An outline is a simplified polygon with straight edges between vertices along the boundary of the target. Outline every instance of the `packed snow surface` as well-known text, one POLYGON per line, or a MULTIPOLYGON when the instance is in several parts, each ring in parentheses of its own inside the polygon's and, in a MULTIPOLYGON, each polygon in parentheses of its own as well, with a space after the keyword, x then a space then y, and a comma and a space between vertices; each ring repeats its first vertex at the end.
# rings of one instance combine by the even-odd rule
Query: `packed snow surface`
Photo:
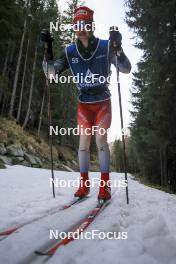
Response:
MULTIPOLYGON (((104 233, 113 232, 117 234, 126 234, 127 238, 111 239, 84 239, 79 239, 59 248, 54 256, 50 258, 35 255, 34 251, 40 248, 50 240, 50 231, 53 230, 59 233, 66 230, 90 212, 96 204, 98 188, 98 184, 91 188, 90 197, 85 201, 70 208, 63 211, 59 211, 60 208, 71 200, 76 189, 72 182, 70 186, 56 188, 56 198, 52 199, 52 190, 50 186, 50 171, 43 169, 29 168, 21 166, 8 166, 7 169, 0 169, 0 231, 17 225, 46 214, 48 212, 56 211, 56 213, 47 216, 39 220, 24 226, 8 237, 0 237, 0 263, 7 264, 51 263, 60 264, 112 264, 176 264, 176 196, 146 186, 134 180, 132 176, 129 177, 129 192, 130 204, 126 205, 125 188, 119 187, 112 187, 113 197, 111 202, 87 229, 85 232, 92 232, 92 230, 97 230, 104 233)), ((62 183, 77 179, 80 174, 75 172, 55 171, 55 178, 63 181, 62 183)), ((124 179, 124 175, 119 173, 111 173, 111 179, 116 182, 124 179)), ((99 177, 99 173, 90 173, 91 179, 99 177)))

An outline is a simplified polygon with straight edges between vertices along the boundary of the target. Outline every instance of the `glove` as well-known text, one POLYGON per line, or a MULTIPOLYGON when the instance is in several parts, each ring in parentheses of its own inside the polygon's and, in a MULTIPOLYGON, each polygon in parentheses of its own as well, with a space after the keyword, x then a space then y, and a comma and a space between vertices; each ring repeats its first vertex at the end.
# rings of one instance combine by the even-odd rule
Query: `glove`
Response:
POLYGON ((120 32, 118 31, 118 27, 112 26, 114 27, 110 27, 110 29, 109 34, 110 34, 109 38, 110 42, 110 46, 113 52, 116 53, 120 52, 122 49, 121 45, 122 43, 122 36, 120 32))
POLYGON ((44 29, 43 29, 40 34, 40 43, 43 45, 47 52, 47 59, 49 60, 53 60, 53 50, 52 46, 53 38, 50 32, 48 31, 50 30, 44 29))

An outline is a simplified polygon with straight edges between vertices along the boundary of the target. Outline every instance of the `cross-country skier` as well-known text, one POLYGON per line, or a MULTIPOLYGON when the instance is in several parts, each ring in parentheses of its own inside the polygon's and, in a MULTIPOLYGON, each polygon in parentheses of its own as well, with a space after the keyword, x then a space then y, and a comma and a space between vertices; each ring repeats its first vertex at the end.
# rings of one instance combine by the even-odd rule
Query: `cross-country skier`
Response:
MULTIPOLYGON (((42 41, 46 43, 48 47, 48 73, 56 74, 60 74, 67 69, 70 68, 74 76, 83 76, 83 80, 78 83, 78 88, 80 93, 78 98, 77 119, 78 126, 84 128, 84 133, 80 135, 79 148, 78 153, 81 179, 79 188, 74 195, 77 197, 83 197, 89 194, 88 178, 89 164, 89 149, 92 135, 85 132, 90 130, 93 126, 97 126, 96 139, 96 143, 98 151, 99 164, 101 175, 101 183, 99 190, 98 199, 106 200, 111 199, 111 190, 108 183, 109 177, 110 154, 107 139, 107 134, 106 130, 110 127, 111 121, 111 95, 108 86, 108 76, 110 76, 110 65, 112 64, 116 65, 116 57, 114 51, 114 40, 115 42, 115 46, 118 56, 117 64, 120 72, 125 73, 129 73, 131 69, 131 65, 121 46, 122 35, 117 31, 111 32, 110 36, 113 36, 113 39, 106 40, 102 40, 94 36, 93 23, 93 11, 87 7, 81 6, 74 11, 73 25, 77 24, 77 30, 75 32, 77 38, 76 43, 73 43, 67 46, 59 59, 53 61, 52 46, 52 38, 48 30, 42 30, 41 37, 42 41), (99 132, 99 128, 104 129, 106 133, 99 132)), ((46 63, 44 63, 44 68, 46 67, 46 63)))

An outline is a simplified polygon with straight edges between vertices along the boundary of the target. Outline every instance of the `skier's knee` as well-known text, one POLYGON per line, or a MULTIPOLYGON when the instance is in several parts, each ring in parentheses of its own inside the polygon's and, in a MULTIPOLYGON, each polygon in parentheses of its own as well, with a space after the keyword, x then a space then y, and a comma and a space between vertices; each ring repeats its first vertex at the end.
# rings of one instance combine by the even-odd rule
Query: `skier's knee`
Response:
POLYGON ((96 135, 96 143, 97 147, 104 145, 108 144, 107 143, 107 135, 96 135))

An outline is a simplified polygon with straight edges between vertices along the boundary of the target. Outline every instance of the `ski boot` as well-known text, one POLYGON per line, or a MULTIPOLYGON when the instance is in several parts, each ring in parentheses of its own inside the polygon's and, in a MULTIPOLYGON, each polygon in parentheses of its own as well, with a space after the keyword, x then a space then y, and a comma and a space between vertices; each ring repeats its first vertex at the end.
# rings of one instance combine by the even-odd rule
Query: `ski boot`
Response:
POLYGON ((80 185, 79 188, 74 195, 76 197, 82 198, 88 195, 90 191, 89 182, 89 180, 88 173, 81 173, 80 185))
POLYGON ((101 183, 99 189, 98 200, 104 200, 102 201, 110 200, 111 198, 111 188, 108 182, 109 180, 109 173, 102 173, 101 176, 101 183))

